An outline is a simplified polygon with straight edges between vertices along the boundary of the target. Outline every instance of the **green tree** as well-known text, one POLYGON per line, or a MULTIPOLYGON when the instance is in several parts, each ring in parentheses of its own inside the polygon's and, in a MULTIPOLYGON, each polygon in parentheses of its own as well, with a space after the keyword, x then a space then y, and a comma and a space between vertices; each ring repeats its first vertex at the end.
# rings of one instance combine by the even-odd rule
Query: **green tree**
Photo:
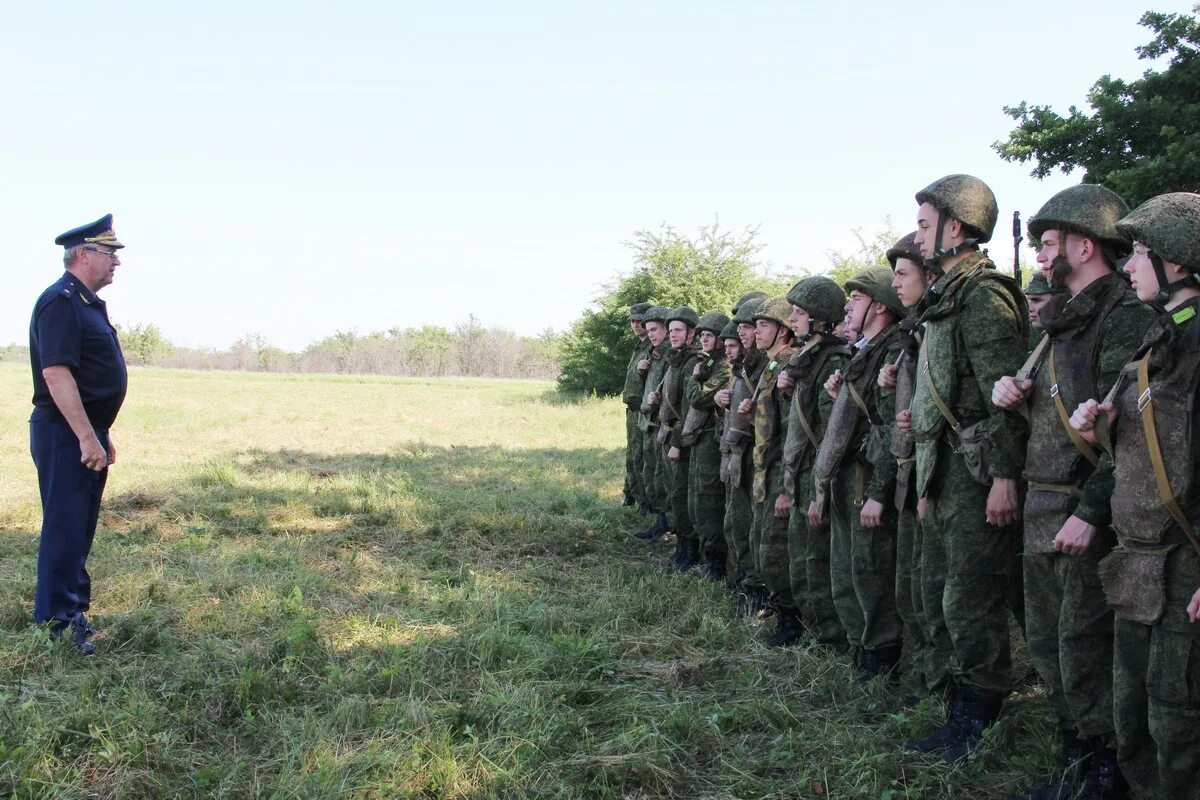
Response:
POLYGON ((146 365, 154 363, 156 359, 170 355, 175 349, 155 324, 136 325, 126 330, 117 327, 123 353, 130 364, 139 365, 146 365))
POLYGON ((1140 79, 1127 82, 1104 74, 1092 87, 1087 99, 1093 113, 1084 113, 1072 105, 1064 117, 1047 106, 1021 104, 1003 109, 1018 124, 1006 140, 992 144, 1003 160, 1020 163, 1035 162, 1032 174, 1040 180, 1057 168, 1065 174, 1082 167, 1085 182, 1100 183, 1114 190, 1134 206, 1162 192, 1200 190, 1200 27, 1194 15, 1200 12, 1200 5, 1194 5, 1191 14, 1146 12, 1138 23, 1154 32, 1151 42, 1135 49, 1141 59, 1148 60, 1170 57, 1165 70, 1146 70, 1140 79))
POLYGON ((874 265, 889 265, 886 254, 900 236, 895 230, 890 218, 884 218, 884 228, 869 237, 864 234, 862 228, 856 228, 851 230, 858 241, 859 249, 852 251, 827 250, 827 255, 831 265, 825 273, 841 286, 864 268, 874 265))

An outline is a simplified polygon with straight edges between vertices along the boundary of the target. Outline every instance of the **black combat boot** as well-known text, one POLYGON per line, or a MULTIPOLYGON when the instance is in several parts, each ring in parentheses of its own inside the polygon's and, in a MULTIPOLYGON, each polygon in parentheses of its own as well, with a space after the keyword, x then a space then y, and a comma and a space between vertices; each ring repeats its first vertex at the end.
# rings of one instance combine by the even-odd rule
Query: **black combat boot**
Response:
POLYGON ((900 659, 901 651, 901 644, 896 644, 873 650, 864 652, 858 663, 857 680, 861 685, 881 676, 889 676, 893 675, 900 659))
POLYGON ((774 633, 766 642, 767 646, 776 648, 792 646, 800 641, 803 631, 800 617, 797 611, 784 609, 776 612, 776 627, 774 633))
POLYGON ((1088 753, 1084 743, 1078 736, 1076 731, 1069 729, 1062 729, 1063 742, 1057 772, 1053 780, 1048 784, 1037 788, 1028 793, 1009 795, 1004 800, 1069 800, 1084 770, 1080 767, 1088 753))
POLYGON ((660 538, 668 531, 666 513, 660 513, 653 524, 645 530, 635 533, 635 537, 641 539, 650 540, 660 538))
POLYGON ((993 724, 998 717, 1002 706, 1002 695, 996 692, 992 692, 972 687, 963 687, 963 714, 959 728, 958 736, 942 751, 940 758, 947 763, 953 763, 965 761, 977 745, 985 730, 993 724))
POLYGON ((726 553, 709 551, 706 555, 706 572, 705 577, 711 581, 719 581, 724 579, 727 574, 727 558, 726 553))
POLYGON ((95 646, 87 641, 89 625, 84 615, 81 611, 73 616, 68 626, 71 645, 81 654, 87 656, 94 654, 95 646))
POLYGON ((1083 781, 1083 790, 1076 796, 1080 800, 1124 800, 1128 795, 1129 787, 1118 765, 1116 748, 1105 745, 1101 740, 1093 739, 1086 742, 1091 751, 1090 760, 1083 781))
POLYGON ((653 515, 653 508, 647 503, 643 502, 638 505, 638 512, 640 515, 647 516, 653 515))
POLYGON ((736 597, 740 594, 743 581, 745 577, 745 572, 744 568, 739 567, 733 574, 728 577, 726 584, 727 588, 735 598, 735 603, 737 602, 736 597))
POLYGON ((630 493, 626 491, 623 496, 622 507, 634 507, 636 503, 635 499, 630 493))
POLYGON ((965 712, 965 700, 963 688, 956 684, 952 684, 949 688, 948 697, 948 711, 946 721, 928 736, 920 740, 908 740, 903 743, 903 748, 909 752, 933 753, 944 749, 958 738, 959 732, 962 725, 965 712))
POLYGON ((677 535, 677 544, 676 557, 674 561, 674 568, 680 572, 685 572, 696 566, 699 562, 699 545, 698 540, 694 535, 684 536, 677 535))

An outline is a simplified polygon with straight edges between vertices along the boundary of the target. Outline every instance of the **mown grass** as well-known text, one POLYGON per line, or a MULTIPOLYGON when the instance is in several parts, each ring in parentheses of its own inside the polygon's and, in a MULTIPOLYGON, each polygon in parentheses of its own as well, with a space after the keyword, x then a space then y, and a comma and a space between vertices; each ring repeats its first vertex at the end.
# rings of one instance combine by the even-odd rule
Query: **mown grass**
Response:
POLYGON ((898 740, 924 731, 942 711, 933 701, 905 712, 899 686, 855 687, 848 659, 805 647, 777 653, 762 646, 764 630, 732 616, 720 586, 662 572, 665 544, 653 550, 628 536, 638 520, 619 507, 624 412, 616 401, 567 402, 539 383, 365 379, 134 370, 129 401, 114 434, 120 451, 91 565, 96 587, 94 620, 105 632, 95 658, 83 659, 29 626, 40 510, 27 450, 28 376, 17 364, 0 369, 0 796, 75 798, 711 797, 992 798, 1047 769, 1052 759, 1044 700, 1035 694, 1013 698, 976 762, 956 768, 902 754, 898 740))

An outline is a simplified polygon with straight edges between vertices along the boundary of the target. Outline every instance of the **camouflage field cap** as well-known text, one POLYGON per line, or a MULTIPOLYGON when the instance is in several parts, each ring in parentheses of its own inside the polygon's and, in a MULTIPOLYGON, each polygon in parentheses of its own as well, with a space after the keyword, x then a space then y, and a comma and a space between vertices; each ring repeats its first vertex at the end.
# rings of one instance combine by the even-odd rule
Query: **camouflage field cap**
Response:
POLYGON ((699 323, 699 318, 697 312, 689 306, 680 306, 671 310, 665 320, 668 325, 673 321, 681 321, 685 323, 690 327, 694 329, 699 323))
POLYGON ((789 303, 806 311, 812 319, 835 324, 843 318, 846 295, 836 282, 827 276, 819 275, 805 278, 792 287, 785 298, 789 303))
POLYGON ((1194 272, 1200 272, 1200 195, 1188 192, 1175 192, 1157 196, 1140 205, 1117 223, 1118 230, 1132 240, 1147 246, 1162 259, 1186 268, 1194 272))
POLYGON ((701 315, 696 326, 697 331, 709 331, 718 336, 724 328, 730 323, 729 317, 717 311, 713 311, 701 315))
POLYGON ((1047 230, 1058 230, 1076 233, 1089 237, 1109 246, 1117 257, 1128 254, 1132 248, 1128 238, 1117 230, 1116 223, 1129 213, 1128 205, 1114 192, 1097 184, 1081 184, 1058 192, 1029 220, 1028 231, 1031 238, 1038 242, 1047 230))
POLYGON ((671 309, 661 306, 652 306, 642 313, 642 323, 654 321, 664 324, 671 313, 671 309))
POLYGON ((644 313, 652 307, 652 304, 645 302, 634 303, 630 308, 629 315, 629 321, 642 321, 644 313))
POLYGON ((905 317, 908 313, 891 284, 893 277, 893 273, 891 269, 882 265, 873 265, 864 269, 845 283, 846 292, 859 291, 867 295, 877 302, 881 303, 899 318, 905 317))
POLYGON ((787 327, 789 317, 791 313, 791 303, 783 296, 768 298, 752 316, 753 321, 768 320, 787 327))
POLYGON ((733 324, 747 324, 754 325, 754 320, 753 315, 757 312, 766 298, 760 299, 751 299, 744 302, 735 313, 732 319, 733 324))
POLYGON ((998 204, 993 192, 987 184, 974 176, 963 174, 952 174, 939 179, 916 194, 915 198, 918 204, 927 202, 939 210, 960 221, 972 229, 979 243, 985 243, 990 240, 998 218, 998 204))
POLYGON ((892 269, 895 270, 897 261, 902 258, 906 259, 915 263, 919 266, 923 266, 923 259, 919 247, 916 243, 916 230, 902 237, 887 251, 886 256, 892 269))
POLYGON ((1052 286, 1051 285, 1042 270, 1036 269, 1024 291, 1027 296, 1032 295, 1046 295, 1055 294, 1063 290, 1052 286))
POLYGON ((739 339, 737 324, 731 320, 719 333, 720 340, 739 339))
POLYGON ((742 295, 732 309, 732 313, 736 315, 742 306, 751 301, 762 301, 768 298, 767 292, 759 291, 751 291, 742 295))

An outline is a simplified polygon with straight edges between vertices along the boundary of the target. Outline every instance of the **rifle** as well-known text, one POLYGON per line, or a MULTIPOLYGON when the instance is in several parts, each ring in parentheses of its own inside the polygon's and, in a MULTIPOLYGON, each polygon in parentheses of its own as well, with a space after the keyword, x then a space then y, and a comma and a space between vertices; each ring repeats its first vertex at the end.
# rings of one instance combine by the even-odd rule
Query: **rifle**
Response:
POLYGON ((1014 251, 1013 274, 1019 288, 1023 288, 1023 284, 1020 263, 1020 252, 1019 247, 1023 237, 1019 211, 1013 211, 1013 229, 1014 251))

